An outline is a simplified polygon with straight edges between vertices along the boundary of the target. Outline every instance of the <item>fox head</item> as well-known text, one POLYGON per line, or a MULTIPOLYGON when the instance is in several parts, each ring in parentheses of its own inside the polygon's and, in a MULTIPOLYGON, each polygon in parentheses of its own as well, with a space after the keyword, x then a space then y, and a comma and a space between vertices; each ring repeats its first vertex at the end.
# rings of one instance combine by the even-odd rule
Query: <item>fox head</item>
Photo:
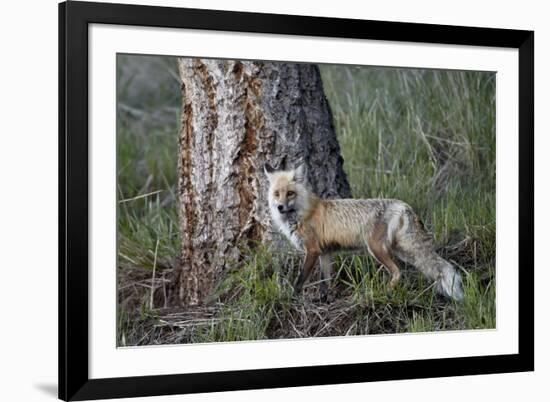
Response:
POLYGON ((308 208, 309 202, 309 192, 307 188, 306 170, 303 164, 292 170, 282 171, 275 171, 268 163, 264 167, 264 171, 269 181, 268 199, 272 216, 278 219, 284 220, 288 220, 293 213, 300 215, 308 208))

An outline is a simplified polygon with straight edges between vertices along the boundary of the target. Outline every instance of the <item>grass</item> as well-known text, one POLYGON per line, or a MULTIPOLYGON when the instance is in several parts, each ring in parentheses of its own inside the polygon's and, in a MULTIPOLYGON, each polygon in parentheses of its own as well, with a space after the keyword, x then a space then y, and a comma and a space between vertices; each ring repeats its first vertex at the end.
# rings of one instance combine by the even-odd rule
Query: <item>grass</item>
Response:
POLYGON ((231 267, 206 305, 186 310, 171 307, 175 296, 171 293, 179 241, 176 210, 176 163, 178 119, 180 99, 173 58, 118 56, 119 109, 117 126, 119 203, 118 214, 118 271, 119 303, 118 345, 129 345, 226 341, 495 328, 495 76, 489 73, 333 66, 321 66, 322 77, 354 197, 385 197, 402 199, 412 206, 433 234, 440 254, 463 272, 466 299, 461 303, 450 302, 435 294, 434 288, 415 269, 402 265, 403 277, 395 290, 388 291, 388 274, 370 256, 342 254, 335 258, 334 277, 331 282, 329 303, 318 302, 318 277, 313 277, 300 298, 293 298, 291 285, 298 272, 301 258, 292 253, 273 253, 263 245, 251 250, 243 249, 243 258, 238 266, 231 267))

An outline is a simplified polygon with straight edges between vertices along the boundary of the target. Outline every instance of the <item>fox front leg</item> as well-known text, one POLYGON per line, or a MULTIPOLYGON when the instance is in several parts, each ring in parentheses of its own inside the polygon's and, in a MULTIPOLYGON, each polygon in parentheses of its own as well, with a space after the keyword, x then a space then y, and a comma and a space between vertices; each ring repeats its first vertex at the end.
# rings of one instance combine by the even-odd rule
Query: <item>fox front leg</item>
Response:
POLYGON ((312 271, 319 256, 319 252, 313 252, 309 251, 311 252, 306 252, 306 254, 302 268, 300 273, 294 286, 294 294, 297 295, 301 292, 303 285, 307 280, 311 274, 312 271))

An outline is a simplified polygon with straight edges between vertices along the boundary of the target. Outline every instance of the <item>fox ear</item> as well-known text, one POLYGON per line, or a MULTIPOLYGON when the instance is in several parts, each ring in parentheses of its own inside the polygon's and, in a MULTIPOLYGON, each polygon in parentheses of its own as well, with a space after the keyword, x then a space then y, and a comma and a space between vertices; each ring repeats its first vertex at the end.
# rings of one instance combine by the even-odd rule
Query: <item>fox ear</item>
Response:
POLYGON ((303 163, 294 169, 294 181, 304 184, 307 182, 307 172, 306 165, 303 163))
POLYGON ((265 163, 264 166, 264 172, 269 180, 271 180, 272 175, 275 171, 275 170, 269 163, 265 163))

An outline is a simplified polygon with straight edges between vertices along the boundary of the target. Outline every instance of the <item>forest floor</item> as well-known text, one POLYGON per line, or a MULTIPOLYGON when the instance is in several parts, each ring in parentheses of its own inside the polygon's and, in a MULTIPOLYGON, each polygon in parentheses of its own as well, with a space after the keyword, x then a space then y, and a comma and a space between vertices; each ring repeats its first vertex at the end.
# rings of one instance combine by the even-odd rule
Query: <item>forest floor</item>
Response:
POLYGON ((461 271, 465 287, 465 300, 459 304, 437 296, 433 287, 415 270, 402 264, 402 280, 392 292, 388 289, 388 274, 369 255, 337 255, 328 304, 318 301, 318 278, 313 277, 300 298, 293 297, 291 285, 298 272, 301 257, 291 252, 270 253, 263 246, 244 252, 240 265, 230 268, 206 305, 186 310, 172 307, 179 238, 176 207, 176 167, 179 106, 181 102, 175 59, 166 57, 119 56, 117 89, 119 104, 117 124, 118 190, 118 321, 117 342, 119 346, 196 342, 227 341, 496 328, 495 287, 495 76, 491 73, 335 66, 321 66, 323 82, 331 108, 348 178, 354 197, 401 198, 413 207, 434 237, 439 253, 461 271))

